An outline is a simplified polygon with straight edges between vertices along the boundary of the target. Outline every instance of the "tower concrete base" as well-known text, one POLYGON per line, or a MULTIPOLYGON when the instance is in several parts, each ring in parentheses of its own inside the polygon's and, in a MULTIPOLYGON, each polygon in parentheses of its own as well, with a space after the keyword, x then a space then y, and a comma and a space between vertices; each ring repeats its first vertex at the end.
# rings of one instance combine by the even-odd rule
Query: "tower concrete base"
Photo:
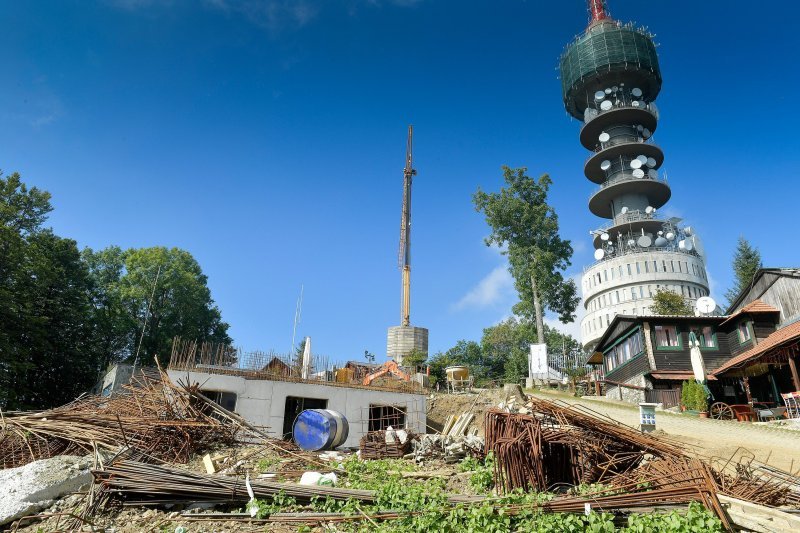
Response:
POLYGON ((428 328, 409 326, 395 326, 388 328, 387 343, 387 356, 392 359, 400 365, 404 364, 402 359, 414 350, 424 353, 427 358, 428 352, 428 328))

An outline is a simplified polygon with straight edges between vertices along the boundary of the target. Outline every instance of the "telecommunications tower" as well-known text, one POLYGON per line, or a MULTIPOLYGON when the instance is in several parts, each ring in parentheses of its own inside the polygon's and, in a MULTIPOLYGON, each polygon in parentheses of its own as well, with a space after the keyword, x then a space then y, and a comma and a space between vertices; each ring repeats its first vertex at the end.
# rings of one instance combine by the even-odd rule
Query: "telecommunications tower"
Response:
POLYGON ((597 186, 589 198, 589 209, 594 214, 609 221, 592 232, 595 263, 586 268, 582 280, 583 303, 587 312, 581 323, 582 344, 588 349, 593 348, 615 315, 648 315, 657 289, 666 289, 680 294, 692 305, 709 291, 704 258, 692 228, 681 224, 681 218, 663 218, 658 211, 670 200, 671 189, 661 168, 665 156, 653 138, 659 117, 655 101, 660 91, 662 80, 652 34, 644 29, 621 23, 610 17, 604 0, 588 0, 590 20, 587 29, 567 46, 559 61, 564 105, 569 114, 582 122, 579 141, 590 152, 584 166, 584 175, 597 186))

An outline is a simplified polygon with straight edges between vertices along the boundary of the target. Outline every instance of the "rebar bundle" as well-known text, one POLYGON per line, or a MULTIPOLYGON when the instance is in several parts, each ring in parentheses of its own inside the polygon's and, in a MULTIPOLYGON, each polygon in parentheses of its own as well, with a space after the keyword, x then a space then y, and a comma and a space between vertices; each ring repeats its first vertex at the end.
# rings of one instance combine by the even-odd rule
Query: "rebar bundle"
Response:
POLYGON ((636 487, 663 490, 693 490, 710 509, 715 509, 717 492, 758 504, 777 506, 794 503, 800 493, 800 479, 795 475, 751 462, 730 460, 716 468, 692 454, 681 446, 664 438, 640 433, 635 429, 605 418, 587 409, 535 398, 530 398, 530 414, 514 414, 499 410, 488 410, 485 416, 486 451, 495 455, 495 482, 499 489, 508 492, 515 489, 548 491, 560 486, 603 483, 614 491, 637 492, 636 487))
POLYGON ((89 454, 96 448, 114 451, 124 446, 129 448, 131 457, 182 463, 187 461, 190 454, 213 445, 233 443, 241 426, 227 419, 212 416, 206 400, 200 395, 198 386, 175 386, 163 372, 159 379, 141 378, 137 383, 124 387, 122 391, 111 396, 91 396, 81 398, 69 404, 45 411, 5 413, 0 421, 0 464, 5 468, 17 467, 35 460, 71 453, 89 454))

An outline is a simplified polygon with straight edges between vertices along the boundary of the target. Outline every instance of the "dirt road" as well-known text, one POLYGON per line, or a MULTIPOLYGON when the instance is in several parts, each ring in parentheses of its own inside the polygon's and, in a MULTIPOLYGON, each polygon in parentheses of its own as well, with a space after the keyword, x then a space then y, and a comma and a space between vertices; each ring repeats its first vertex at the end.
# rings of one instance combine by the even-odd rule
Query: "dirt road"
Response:
MULTIPOLYGON (((697 448, 698 453, 727 459, 736 452, 742 453, 742 448, 750 451, 758 460, 785 470, 797 471, 800 467, 800 432, 773 426, 769 427, 750 423, 702 419, 690 416, 659 411, 656 417, 657 429, 687 445, 697 448)), ((612 400, 604 400, 572 397, 562 394, 537 391, 532 394, 542 398, 563 400, 568 403, 582 405, 598 413, 630 426, 637 427, 639 423, 638 406, 612 400)))

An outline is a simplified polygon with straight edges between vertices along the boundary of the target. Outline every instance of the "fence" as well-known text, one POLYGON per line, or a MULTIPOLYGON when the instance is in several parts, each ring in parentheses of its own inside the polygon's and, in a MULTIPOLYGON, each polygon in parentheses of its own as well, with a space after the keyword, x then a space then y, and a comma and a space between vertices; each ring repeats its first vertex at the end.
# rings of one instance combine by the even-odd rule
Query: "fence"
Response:
POLYGON ((664 408, 674 407, 680 405, 681 391, 680 389, 653 389, 645 391, 645 401, 651 403, 662 403, 664 408))

